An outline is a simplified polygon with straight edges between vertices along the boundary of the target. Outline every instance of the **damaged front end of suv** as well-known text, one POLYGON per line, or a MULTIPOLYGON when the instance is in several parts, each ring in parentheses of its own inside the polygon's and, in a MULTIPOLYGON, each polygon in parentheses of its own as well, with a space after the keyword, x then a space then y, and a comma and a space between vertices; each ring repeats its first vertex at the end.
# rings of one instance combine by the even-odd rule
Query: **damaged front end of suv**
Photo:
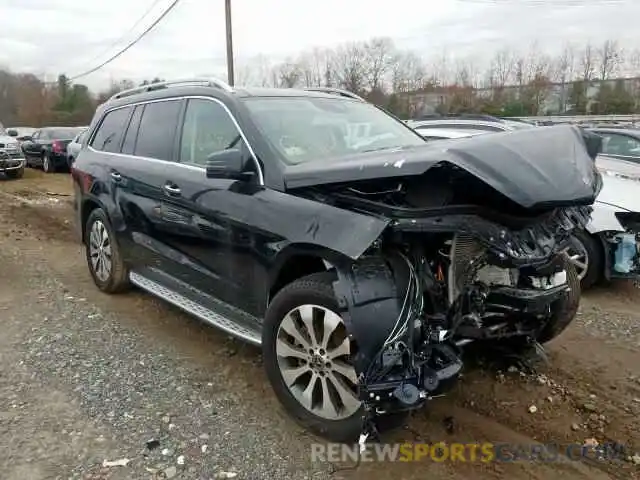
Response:
MULTIPOLYGON (((558 335, 575 317, 580 293, 578 276, 565 255, 574 230, 584 228, 590 220, 591 206, 601 187, 601 179, 593 163, 599 145, 574 127, 561 126, 443 142, 424 148, 371 152, 358 159, 296 166, 287 171, 287 193, 354 213, 352 241, 341 231, 333 248, 342 254, 331 265, 335 297, 351 343, 349 357, 357 376, 357 396, 362 405, 361 439, 375 432, 378 417, 411 410, 437 395, 458 376, 462 368, 462 348, 472 342, 504 342, 515 345, 547 342, 558 335), (355 216, 373 219, 364 235, 355 216)), ((332 438, 353 437, 353 428, 347 428, 332 438)))

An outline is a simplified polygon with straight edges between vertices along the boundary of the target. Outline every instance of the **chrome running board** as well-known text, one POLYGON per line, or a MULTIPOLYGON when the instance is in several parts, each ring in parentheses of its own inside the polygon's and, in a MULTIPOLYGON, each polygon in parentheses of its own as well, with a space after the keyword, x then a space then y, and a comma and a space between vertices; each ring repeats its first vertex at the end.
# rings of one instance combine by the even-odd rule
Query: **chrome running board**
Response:
MULTIPOLYGON (((196 317, 204 322, 216 327, 233 336, 257 346, 261 345, 261 335, 259 331, 248 328, 208 308, 165 286, 138 273, 130 272, 129 276, 131 283, 140 288, 196 317)), ((212 298, 212 300, 219 301, 212 298)))

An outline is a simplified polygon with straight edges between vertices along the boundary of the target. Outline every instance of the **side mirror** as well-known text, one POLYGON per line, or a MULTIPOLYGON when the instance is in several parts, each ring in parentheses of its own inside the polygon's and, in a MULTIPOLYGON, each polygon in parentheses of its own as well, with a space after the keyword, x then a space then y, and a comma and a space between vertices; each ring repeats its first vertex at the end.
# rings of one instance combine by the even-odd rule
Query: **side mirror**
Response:
POLYGON ((248 173, 244 168, 245 165, 243 153, 238 149, 228 149, 213 153, 207 157, 206 174, 207 178, 218 178, 241 179, 245 178, 248 173))
POLYGON ((8 129, 7 132, 8 136, 15 137, 17 137, 19 132, 14 129, 8 129))

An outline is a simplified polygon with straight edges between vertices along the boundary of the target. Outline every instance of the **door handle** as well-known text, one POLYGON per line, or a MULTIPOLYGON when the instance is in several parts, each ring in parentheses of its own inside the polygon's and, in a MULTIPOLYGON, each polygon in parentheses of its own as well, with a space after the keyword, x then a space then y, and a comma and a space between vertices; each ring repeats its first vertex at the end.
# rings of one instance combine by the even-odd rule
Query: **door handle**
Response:
POLYGON ((122 179, 122 175, 117 172, 114 171, 110 173, 112 180, 116 182, 120 182, 122 179))
POLYGON ((166 193, 171 196, 179 196, 181 193, 181 189, 177 186, 170 183, 166 183, 163 187, 166 193))

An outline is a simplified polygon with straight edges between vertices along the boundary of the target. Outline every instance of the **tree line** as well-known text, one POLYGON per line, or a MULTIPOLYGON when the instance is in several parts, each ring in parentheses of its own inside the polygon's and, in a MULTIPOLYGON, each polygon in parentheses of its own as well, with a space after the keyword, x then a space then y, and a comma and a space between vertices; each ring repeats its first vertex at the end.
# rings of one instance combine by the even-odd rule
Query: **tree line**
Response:
MULTIPOLYGON (((27 73, 14 73, 0 68, 0 122, 6 126, 27 126, 31 127, 54 126, 80 126, 89 124, 97 106, 102 103, 112 95, 122 90, 134 87, 136 83, 130 80, 122 80, 113 82, 106 90, 94 93, 84 84, 70 82, 64 74, 60 74, 56 82, 48 83, 43 81, 33 74, 27 73)), ((150 80, 144 80, 141 85, 162 80, 157 77, 150 80)))
MULTIPOLYGON (((542 51, 535 42, 525 52, 504 47, 496 52, 483 66, 471 60, 442 55, 437 58, 425 59, 418 52, 402 50, 389 38, 373 38, 367 41, 343 43, 335 48, 314 48, 279 62, 272 62, 267 56, 259 56, 236 64, 236 84, 268 87, 336 87, 352 91, 404 118, 409 118, 420 113, 483 113, 507 116, 539 115, 560 113, 575 114, 626 114, 640 112, 640 70, 640 48, 626 49, 615 40, 607 40, 600 44, 575 45, 567 42, 555 55, 542 51)), ((134 81, 126 79, 114 82, 105 91, 91 92, 86 85, 70 82, 63 73, 54 84, 46 83, 31 73, 15 73, 0 69, 0 120, 6 125, 40 126, 45 125, 84 125, 89 123, 96 106, 115 93, 135 85, 134 81)), ((161 80, 154 78, 143 83, 161 80)))

